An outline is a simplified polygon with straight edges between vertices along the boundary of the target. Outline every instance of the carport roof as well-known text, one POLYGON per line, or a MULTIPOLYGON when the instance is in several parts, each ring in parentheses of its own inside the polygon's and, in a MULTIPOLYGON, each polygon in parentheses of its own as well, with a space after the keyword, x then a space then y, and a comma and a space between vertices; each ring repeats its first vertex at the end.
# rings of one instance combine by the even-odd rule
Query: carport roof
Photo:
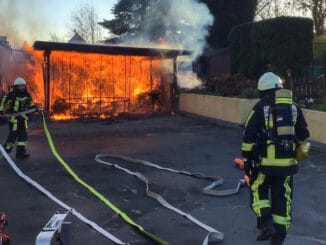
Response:
POLYGON ((156 57, 169 58, 175 58, 178 56, 192 55, 192 52, 188 50, 166 49, 146 48, 133 47, 119 46, 97 45, 86 44, 72 43, 51 42, 43 41, 35 41, 33 46, 35 50, 42 50, 50 52, 51 51, 73 51, 85 53, 93 53, 113 55, 117 55, 140 56, 156 57))

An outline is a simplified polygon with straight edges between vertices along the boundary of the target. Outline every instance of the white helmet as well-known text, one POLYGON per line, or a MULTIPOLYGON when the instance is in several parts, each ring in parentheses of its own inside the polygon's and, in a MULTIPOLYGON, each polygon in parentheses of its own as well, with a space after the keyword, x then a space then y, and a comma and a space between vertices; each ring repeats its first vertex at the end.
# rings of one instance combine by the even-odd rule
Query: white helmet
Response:
POLYGON ((14 82, 14 86, 18 86, 22 85, 26 86, 26 82, 23 78, 19 77, 17 78, 16 78, 14 82))
POLYGON ((280 77, 271 72, 268 72, 264 74, 259 78, 258 85, 258 90, 261 91, 262 91, 275 88, 283 88, 283 86, 282 81, 280 77))

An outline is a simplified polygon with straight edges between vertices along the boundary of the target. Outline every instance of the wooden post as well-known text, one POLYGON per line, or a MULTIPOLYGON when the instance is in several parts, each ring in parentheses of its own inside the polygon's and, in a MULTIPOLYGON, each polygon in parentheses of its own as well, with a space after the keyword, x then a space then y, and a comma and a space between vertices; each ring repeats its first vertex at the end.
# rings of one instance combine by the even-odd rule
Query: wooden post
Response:
POLYGON ((150 91, 151 101, 151 105, 152 109, 151 107, 152 112, 153 112, 155 108, 154 107, 154 102, 155 104, 154 98, 155 94, 154 96, 155 91, 153 91, 153 76, 152 71, 153 73, 152 68, 152 56, 150 59, 150 66, 149 70, 150 74, 150 91))
POLYGON ((72 59, 70 55, 69 71, 69 78, 68 89, 68 93, 69 109, 69 114, 71 118, 71 103, 72 105, 71 96, 71 87, 72 71, 72 59))
POLYGON ((125 76, 125 80, 124 89, 125 91, 123 105, 124 103, 124 112, 126 112, 126 106, 127 90, 127 56, 124 56, 125 60, 124 58, 125 66, 125 70, 124 68, 125 76))
POLYGON ((179 93, 178 89, 177 70, 177 57, 174 57, 173 60, 173 93, 171 94, 172 98, 171 97, 172 105, 172 109, 171 113, 175 113, 177 111, 178 103, 178 99, 179 93))
POLYGON ((103 55, 101 55, 100 64, 100 81, 99 88, 100 104, 100 111, 99 113, 101 116, 102 112, 102 86, 103 82, 102 73, 103 59, 103 55))
POLYGON ((45 68, 43 72, 45 73, 44 82, 44 86, 45 104, 45 110, 49 111, 50 109, 50 57, 51 51, 49 50, 45 50, 44 53, 44 62, 45 68))

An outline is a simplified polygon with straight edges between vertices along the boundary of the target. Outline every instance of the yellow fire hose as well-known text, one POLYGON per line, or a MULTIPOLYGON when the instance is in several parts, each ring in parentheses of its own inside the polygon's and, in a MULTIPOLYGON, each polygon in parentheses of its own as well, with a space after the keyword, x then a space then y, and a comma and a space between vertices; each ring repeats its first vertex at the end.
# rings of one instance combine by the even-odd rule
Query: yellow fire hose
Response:
MULTIPOLYGON (((206 176, 200 173, 192 173, 185 171, 176 170, 169 168, 162 167, 156 164, 143 160, 135 159, 124 156, 112 154, 98 154, 95 159, 97 162, 112 166, 124 171, 127 173, 135 176, 146 183, 146 191, 147 195, 157 200, 160 204, 178 214, 188 219, 197 225, 209 232, 203 242, 203 245, 207 245, 210 241, 219 242, 223 241, 224 234, 201 222, 189 214, 186 213, 169 204, 162 196, 149 190, 149 186, 147 178, 138 172, 133 172, 127 169, 123 168, 116 164, 110 163, 101 158, 117 158, 128 162, 140 164, 166 171, 190 176, 202 179, 214 180, 214 182, 208 186, 202 189, 202 193, 210 195, 221 196, 226 196, 236 194, 243 185, 243 180, 240 180, 236 188, 225 190, 211 190, 215 187, 223 184, 223 178, 219 176, 206 176)), ((43 111, 41 110, 44 131, 47 138, 50 149, 52 153, 59 162, 71 176, 74 179, 85 188, 116 213, 122 217, 125 221, 146 237, 152 240, 156 243, 162 245, 168 244, 167 242, 146 231, 144 228, 135 222, 126 214, 108 200, 104 195, 100 193, 78 176, 74 171, 63 159, 56 150, 52 137, 48 129, 43 111)), ((81 220, 89 224, 108 238, 118 244, 125 244, 115 237, 84 217, 81 220)), ((52 197, 52 194, 48 194, 49 197, 71 212, 76 215, 78 212, 69 207, 52 197)), ((5 155, 5 150, 3 149, 3 154, 9 163, 11 163, 10 157, 5 155)), ((35 186, 44 193, 48 192, 42 189, 36 182, 35 186)), ((30 182, 29 178, 22 174, 23 178, 30 182)), ((31 111, 22 112, 27 114, 36 110, 34 109, 31 111)))
POLYGON ((59 154, 56 149, 54 144, 50 133, 47 126, 45 118, 43 112, 41 112, 42 116, 44 130, 48 141, 49 146, 52 152, 55 157, 71 176, 80 184, 84 187, 91 193, 95 196, 116 213, 122 217, 126 222, 135 228, 135 229, 148 238, 152 240, 158 244, 163 245, 168 244, 167 242, 148 232, 141 226, 135 222, 125 213, 113 204, 105 197, 91 186, 79 177, 73 170, 63 159, 59 154))

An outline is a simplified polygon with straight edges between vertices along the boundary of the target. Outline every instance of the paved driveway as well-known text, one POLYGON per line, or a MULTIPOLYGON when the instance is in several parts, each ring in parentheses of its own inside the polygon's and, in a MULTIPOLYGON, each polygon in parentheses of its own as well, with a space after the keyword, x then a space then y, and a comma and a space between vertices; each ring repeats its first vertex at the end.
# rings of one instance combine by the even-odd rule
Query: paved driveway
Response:
MULTIPOLYGON (((144 184, 135 178, 111 167, 101 165, 93 161, 96 153, 114 153, 151 161, 166 167, 193 172, 199 172, 209 175, 219 175, 224 177, 225 183, 222 188, 232 188, 242 176, 241 171, 232 166, 233 157, 239 156, 241 137, 240 129, 223 127, 197 119, 181 116, 161 116, 134 120, 107 121, 97 122, 58 122, 49 124, 58 152, 84 180, 93 186, 148 231, 169 242, 169 244, 184 245, 201 244, 207 232, 189 221, 165 208, 145 195, 144 184)), ((249 197, 248 189, 243 188, 238 195, 222 198, 203 195, 200 191, 209 181, 166 172, 143 166, 137 166, 118 160, 114 161, 134 171, 140 172, 149 178, 152 190, 160 194, 173 205, 225 234, 224 244, 234 245, 241 244, 269 244, 265 242, 256 242, 255 218, 248 205, 249 197)), ((40 122, 33 121, 30 128, 30 159, 23 161, 16 161, 18 166, 28 175, 46 188, 59 198, 122 240, 134 244, 153 244, 128 225, 112 211, 73 180, 51 154, 40 122)), ((295 176, 295 183, 293 213, 293 223, 285 244, 297 245, 326 244, 326 203, 326 154, 321 152, 312 152, 310 158, 302 163, 300 172, 295 176)), ((8 228, 14 245, 33 244, 37 235, 48 220, 60 207, 15 175, 3 158, 0 162, 0 209, 6 212, 9 222, 8 228)), ((111 244, 113 243, 72 216, 68 216, 72 223, 72 233, 75 244, 111 244)), ((3 124, 0 128, 1 142, 5 139, 7 126, 3 124)))

